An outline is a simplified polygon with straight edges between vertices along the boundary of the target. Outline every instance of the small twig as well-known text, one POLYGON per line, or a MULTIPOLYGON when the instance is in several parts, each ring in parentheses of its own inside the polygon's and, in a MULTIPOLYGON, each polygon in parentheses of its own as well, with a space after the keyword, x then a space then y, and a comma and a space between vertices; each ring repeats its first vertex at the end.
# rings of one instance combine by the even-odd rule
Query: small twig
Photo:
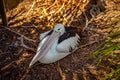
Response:
MULTIPOLYGON (((98 34, 105 35, 105 32, 100 32, 99 29, 91 28, 87 27, 89 28, 86 29, 97 33, 98 34)), ((111 30, 112 30, 112 29, 111 28, 111 30)))
POLYGON ((59 61, 57 62, 58 64, 58 68, 61 78, 63 74, 63 73, 60 66, 59 61))
POLYGON ((58 60, 58 68, 60 75, 62 78, 61 80, 66 80, 66 76, 65 75, 62 71, 58 60))
POLYGON ((24 50, 22 47, 18 52, 18 54, 21 54, 24 50))
POLYGON ((64 2, 62 6, 61 4, 61 7, 54 13, 56 14, 60 12, 61 12, 64 7, 64 2))
POLYGON ((88 18, 84 12, 83 13, 84 17, 85 15, 86 22, 85 26, 82 31, 84 32, 84 31, 88 26, 94 19, 94 17, 92 17, 89 21, 88 18))
POLYGON ((12 30, 9 28, 5 26, 2 26, 0 25, 2 27, 18 35, 23 37, 25 39, 29 41, 31 41, 35 43, 36 41, 25 36, 13 30, 12 30))
POLYGON ((26 71, 23 76, 22 76, 20 80, 25 80, 26 77, 30 71, 30 68, 27 68, 26 71))
POLYGON ((98 42, 99 41, 93 41, 84 45, 82 45, 77 49, 81 48, 91 45, 98 42))
POLYGON ((30 48, 24 44, 23 40, 23 36, 22 35, 20 40, 21 42, 21 46, 25 48, 30 48))
POLYGON ((20 41, 21 39, 21 46, 27 49, 34 51, 34 49, 29 47, 28 46, 24 44, 23 37, 22 35, 20 41))
POLYGON ((24 28, 28 27, 26 28, 31 27, 32 27, 36 28, 37 26, 33 24, 29 26, 20 26, 22 27, 26 27, 24 28))
POLYGON ((11 66, 14 65, 12 64, 16 62, 14 61, 12 61, 12 62, 6 65, 0 69, 2 71, 7 69, 11 66))
POLYGON ((45 9, 47 10, 54 6, 55 6, 55 5, 57 1, 58 0, 55 0, 55 1, 52 5, 45 9))
POLYGON ((29 13, 30 13, 34 6, 36 2, 33 2, 33 3, 30 8, 28 12, 26 13, 25 17, 27 17, 29 13))
POLYGON ((79 47, 72 51, 73 52, 74 52, 80 49, 81 48, 91 45, 98 42, 99 41, 94 41, 89 43, 88 43, 84 45, 79 46, 79 47))
POLYGON ((91 21, 88 20, 88 18, 84 12, 83 13, 83 14, 85 17, 86 22, 85 26, 82 31, 84 32, 84 31, 88 26, 88 25, 91 21))

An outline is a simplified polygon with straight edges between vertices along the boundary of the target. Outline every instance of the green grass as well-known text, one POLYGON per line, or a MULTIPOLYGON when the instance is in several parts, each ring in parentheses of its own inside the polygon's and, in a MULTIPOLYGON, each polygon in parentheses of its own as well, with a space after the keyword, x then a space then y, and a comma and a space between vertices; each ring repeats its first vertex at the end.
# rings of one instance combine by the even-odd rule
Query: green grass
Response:
MULTIPOLYGON (((112 68, 112 71, 105 76, 102 80, 120 80, 120 52, 116 53, 115 52, 116 50, 120 50, 120 41, 114 41, 116 42, 112 41, 116 39, 120 39, 120 29, 119 31, 120 27, 120 26, 116 27, 118 28, 118 31, 114 32, 116 31, 112 31, 106 40, 98 46, 98 47, 92 54, 92 56, 97 56, 98 57, 95 61, 98 67, 100 66, 98 65, 103 65, 103 66, 105 65, 99 63, 104 63, 104 61, 108 60, 106 61, 109 62, 105 64, 109 64, 108 65, 104 67, 106 67, 112 68), (111 65, 115 67, 114 68, 112 67, 111 66, 111 65)), ((118 24, 116 23, 120 22, 120 20, 117 20, 111 23, 112 24, 118 24)))

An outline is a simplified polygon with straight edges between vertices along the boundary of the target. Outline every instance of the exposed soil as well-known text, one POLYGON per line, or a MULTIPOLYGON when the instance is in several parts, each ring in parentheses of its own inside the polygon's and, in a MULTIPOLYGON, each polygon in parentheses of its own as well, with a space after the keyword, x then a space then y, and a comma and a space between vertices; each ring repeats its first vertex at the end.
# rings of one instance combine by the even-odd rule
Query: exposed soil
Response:
MULTIPOLYGON (((120 4, 119 0, 95 0, 97 1, 92 0, 85 3, 84 2, 85 9, 84 9, 80 7, 83 12, 79 12, 79 9, 77 9, 80 4, 75 8, 74 8, 75 13, 77 10, 78 14, 74 14, 74 12, 69 13, 67 17, 66 15, 64 20, 63 17, 58 17, 58 15, 62 15, 68 12, 69 8, 68 9, 61 8, 59 3, 58 7, 54 8, 49 7, 49 8, 50 10, 41 12, 41 6, 44 6, 45 9, 48 8, 47 6, 52 5, 54 2, 55 6, 57 2, 48 1, 47 5, 47 0, 42 2, 38 0, 34 1, 30 0, 24 0, 24 1, 20 3, 17 7, 13 9, 8 11, 7 14, 9 22, 9 27, 0 26, 0 79, 3 80, 101 80, 108 73, 113 69, 109 68, 105 67, 107 66, 102 66, 101 68, 97 68, 94 64, 96 57, 88 58, 89 54, 93 52, 101 42, 103 42, 110 32, 114 26, 118 26, 120 24, 111 24, 114 20, 120 19, 120 4), (62 23, 66 25, 70 25, 78 28, 79 34, 81 37, 81 41, 79 47, 79 49, 74 52, 70 55, 59 61, 52 64, 42 64, 38 62, 30 68, 28 66, 34 55, 39 41, 39 34, 52 28, 55 23, 62 23), (61 10, 65 11, 65 13, 57 12, 59 6, 61 10), (57 13, 53 12, 53 16, 48 14, 51 10, 55 11, 57 13), (90 24, 87 25, 85 16, 87 16, 89 22, 88 23, 90 24), (68 18, 69 15, 71 16, 76 16, 68 18), (83 26, 88 25, 85 27, 83 26), (38 15, 43 15, 41 16, 38 15)), ((78 4, 77 0, 73 5, 78 4)), ((64 7, 69 7, 69 4, 68 6, 64 5, 64 7)), ((62 3, 67 4, 66 1, 62 3)))

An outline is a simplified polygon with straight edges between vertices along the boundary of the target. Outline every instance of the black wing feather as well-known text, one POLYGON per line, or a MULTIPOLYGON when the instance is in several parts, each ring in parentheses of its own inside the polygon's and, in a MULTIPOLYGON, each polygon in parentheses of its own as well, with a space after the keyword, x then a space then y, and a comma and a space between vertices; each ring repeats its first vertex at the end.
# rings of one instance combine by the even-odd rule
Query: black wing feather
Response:
POLYGON ((65 27, 65 31, 66 31, 64 34, 59 37, 58 44, 65 40, 66 39, 71 38, 69 37, 74 37, 76 35, 75 30, 78 28, 74 27, 65 27))

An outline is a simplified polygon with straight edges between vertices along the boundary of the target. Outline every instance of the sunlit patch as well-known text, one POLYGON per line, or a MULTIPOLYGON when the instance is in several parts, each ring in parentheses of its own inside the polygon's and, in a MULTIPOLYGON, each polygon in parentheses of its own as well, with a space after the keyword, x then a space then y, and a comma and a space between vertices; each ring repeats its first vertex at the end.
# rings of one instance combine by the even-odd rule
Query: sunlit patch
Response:
POLYGON ((21 56, 16 62, 18 65, 22 62, 24 62, 27 58, 31 56, 31 54, 25 53, 24 52, 21 56))

